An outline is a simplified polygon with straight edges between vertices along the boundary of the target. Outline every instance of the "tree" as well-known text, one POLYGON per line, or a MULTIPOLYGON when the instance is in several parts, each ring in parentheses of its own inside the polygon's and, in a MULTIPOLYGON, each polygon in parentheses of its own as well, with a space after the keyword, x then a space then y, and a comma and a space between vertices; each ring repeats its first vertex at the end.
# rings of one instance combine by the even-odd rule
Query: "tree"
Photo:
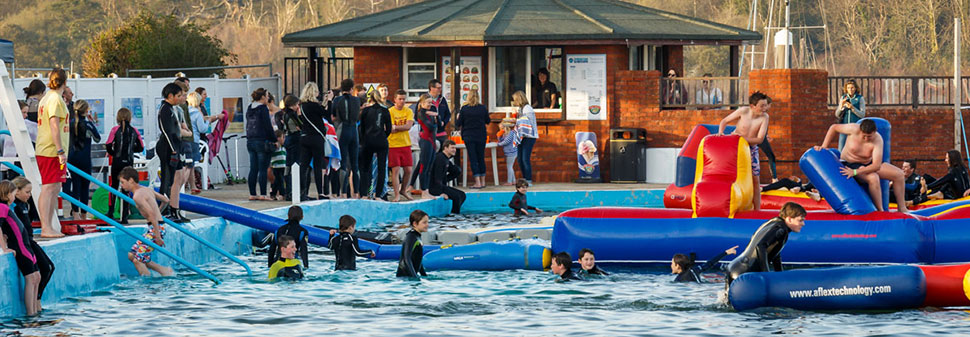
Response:
MULTIPOLYGON (((226 49, 221 41, 208 35, 205 27, 190 23, 183 23, 174 15, 157 16, 147 12, 143 12, 121 26, 103 32, 94 37, 89 47, 85 50, 83 66, 85 77, 101 77, 113 73, 121 75, 128 69, 177 68, 215 66, 224 66, 235 61, 237 56, 226 49)), ((217 73, 221 75, 225 73, 221 71, 186 71, 186 75, 202 77, 217 73)), ((172 72, 140 73, 133 75, 172 76, 172 72)))

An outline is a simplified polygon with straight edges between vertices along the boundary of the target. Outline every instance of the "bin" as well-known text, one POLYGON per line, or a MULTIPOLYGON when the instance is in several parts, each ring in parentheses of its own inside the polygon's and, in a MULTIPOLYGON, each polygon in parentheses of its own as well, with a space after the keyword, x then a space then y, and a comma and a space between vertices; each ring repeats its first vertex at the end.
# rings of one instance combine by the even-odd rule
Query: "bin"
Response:
POLYGON ((642 183, 646 182, 646 130, 641 128, 616 128, 610 130, 610 178, 612 183, 642 183))

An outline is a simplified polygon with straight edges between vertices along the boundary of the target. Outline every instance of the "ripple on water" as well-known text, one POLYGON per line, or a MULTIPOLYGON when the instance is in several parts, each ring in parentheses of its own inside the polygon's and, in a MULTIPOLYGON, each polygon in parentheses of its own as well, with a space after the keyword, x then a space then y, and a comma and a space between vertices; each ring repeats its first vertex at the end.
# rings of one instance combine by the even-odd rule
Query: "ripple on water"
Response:
MULTIPOLYGON (((214 263, 202 267, 225 281, 218 286, 185 270, 179 278, 126 278, 110 288, 48 306, 39 318, 0 320, 0 335, 126 335, 177 336, 279 335, 283 329, 294 336, 314 336, 326 333, 341 335, 519 335, 537 336, 560 335, 761 335, 776 334, 827 335, 970 335, 970 313, 959 310, 909 310, 886 313, 819 313, 775 308, 738 314, 717 299, 724 284, 676 284, 663 269, 611 268, 612 276, 585 282, 556 283, 552 274, 535 271, 436 271, 420 282, 395 278, 396 261, 358 261, 358 272, 333 271, 333 255, 313 246, 307 278, 300 282, 266 282, 265 255, 240 257, 254 270, 254 277, 246 277, 234 263, 214 263)), ((534 223, 538 218, 516 218, 506 215, 464 215, 432 220, 432 226, 481 227, 509 223, 534 223)))

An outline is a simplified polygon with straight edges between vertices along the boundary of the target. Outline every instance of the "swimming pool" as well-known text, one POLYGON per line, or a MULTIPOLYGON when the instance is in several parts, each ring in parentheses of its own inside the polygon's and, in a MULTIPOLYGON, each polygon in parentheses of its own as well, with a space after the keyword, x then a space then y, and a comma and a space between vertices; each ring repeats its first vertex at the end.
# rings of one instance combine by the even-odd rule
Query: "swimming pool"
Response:
MULTIPOLYGON (((183 270, 179 278, 123 278, 120 282, 104 290, 46 306, 46 312, 38 319, 9 319, 0 324, 0 334, 51 335, 141 335, 164 336, 204 335, 316 335, 323 333, 374 335, 565 335, 581 333, 603 335, 671 335, 836 334, 840 335, 901 334, 970 334, 970 313, 960 310, 913 310, 884 313, 815 313, 779 309, 749 313, 736 313, 717 300, 723 284, 672 284, 672 276, 662 269, 606 267, 614 275, 585 282, 555 283, 552 274, 535 271, 474 272, 464 271, 439 271, 418 282, 395 278, 396 262, 359 260, 357 272, 333 271, 333 256, 323 248, 311 247, 311 267, 304 282, 265 282, 266 255, 242 256, 257 275, 248 279, 239 267, 229 264, 210 264, 203 266, 225 282, 219 286, 183 270), (51 325, 27 327, 39 321, 63 320, 51 325)), ((507 216, 493 213, 433 219, 432 226, 474 226, 505 223, 507 216)))

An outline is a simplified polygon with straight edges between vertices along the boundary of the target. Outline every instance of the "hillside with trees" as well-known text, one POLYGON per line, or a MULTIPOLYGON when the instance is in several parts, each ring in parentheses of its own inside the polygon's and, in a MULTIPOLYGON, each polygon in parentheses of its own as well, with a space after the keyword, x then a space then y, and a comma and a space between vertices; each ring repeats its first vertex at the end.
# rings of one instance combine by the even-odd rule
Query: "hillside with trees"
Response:
MULTIPOLYGON (((280 70, 284 56, 304 56, 304 51, 284 48, 279 40, 284 34, 416 2, 411 0, 74 0, 0 0, 0 37, 15 41, 19 67, 75 66, 75 71, 102 68, 90 64, 94 58, 85 55, 98 36, 136 20, 145 12, 161 17, 171 15, 176 23, 196 27, 220 43, 228 53, 223 60, 194 60, 196 66, 215 65, 225 62, 237 64, 273 63, 280 70)), ((963 19, 963 55, 970 55, 970 0, 805 0, 792 2, 791 26, 828 26, 827 30, 815 29, 794 31, 799 66, 826 69, 838 75, 946 75, 952 72, 953 17, 963 19)), ((634 3, 739 27, 747 27, 752 1, 748 0, 628 0, 634 3)), ((685 51, 687 59, 687 75, 697 76, 705 72, 726 75, 727 54, 722 47, 687 47, 685 51)), ((758 0, 761 21, 754 25, 764 30, 771 0, 758 0)), ((781 25, 783 1, 775 0, 773 25, 781 25)), ((86 76, 102 74, 104 71, 86 71, 86 76)), ((349 56, 350 50, 338 50, 339 56, 349 56)), ((970 62, 964 61, 963 69, 970 71, 970 62)))

